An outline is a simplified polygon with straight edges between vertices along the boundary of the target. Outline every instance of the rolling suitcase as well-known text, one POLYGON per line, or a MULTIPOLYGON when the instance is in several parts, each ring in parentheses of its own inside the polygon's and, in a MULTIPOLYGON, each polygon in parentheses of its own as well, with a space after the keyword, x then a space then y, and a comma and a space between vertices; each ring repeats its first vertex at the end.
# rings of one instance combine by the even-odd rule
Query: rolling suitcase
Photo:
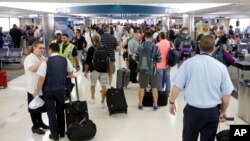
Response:
MULTIPOLYGON (((216 134, 216 141, 230 141, 230 130, 228 129, 224 129, 226 130, 223 130, 216 134)), ((227 117, 226 120, 229 121, 234 121, 235 125, 237 123, 235 122, 233 117, 227 117)), ((219 129, 220 131, 220 125, 218 125, 219 129)))
MULTIPOLYGON (((148 107, 152 107, 153 105, 153 99, 152 92, 150 91, 146 91, 143 99, 143 106, 148 107)), ((165 91, 158 91, 158 106, 166 106, 168 102, 168 97, 165 91)))
POLYGON ((88 113, 87 102, 85 101, 80 101, 79 98, 79 94, 77 82, 77 78, 75 78, 75 82, 77 98, 77 101, 72 102, 70 94, 69 97, 69 103, 66 103, 65 106, 66 122, 67 127, 71 126, 70 125, 70 124, 78 122, 82 120, 83 119, 87 118, 87 119, 89 118, 88 113))
POLYGON ((1 67, 0 70, 0 87, 6 88, 7 86, 7 82, 8 84, 7 79, 7 71, 5 70, 1 70, 1 67))
POLYGON ((127 104, 123 89, 121 88, 111 88, 107 90, 106 97, 107 104, 109 112, 110 115, 118 113, 127 113, 127 106, 128 108, 127 104))
POLYGON ((116 87, 119 88, 127 87, 130 81, 130 71, 124 68, 120 68, 122 69, 118 69, 117 72, 117 76, 116 87))

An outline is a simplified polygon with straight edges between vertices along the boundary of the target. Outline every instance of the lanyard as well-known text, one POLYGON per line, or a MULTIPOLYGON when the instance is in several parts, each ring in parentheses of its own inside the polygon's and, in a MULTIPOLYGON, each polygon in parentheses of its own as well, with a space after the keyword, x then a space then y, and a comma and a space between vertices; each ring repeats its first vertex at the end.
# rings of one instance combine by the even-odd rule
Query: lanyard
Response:
POLYGON ((200 55, 207 55, 211 57, 212 56, 208 53, 202 52, 204 53, 200 53, 200 55))
POLYGON ((33 53, 41 62, 42 59, 43 58, 36 55, 33 53))

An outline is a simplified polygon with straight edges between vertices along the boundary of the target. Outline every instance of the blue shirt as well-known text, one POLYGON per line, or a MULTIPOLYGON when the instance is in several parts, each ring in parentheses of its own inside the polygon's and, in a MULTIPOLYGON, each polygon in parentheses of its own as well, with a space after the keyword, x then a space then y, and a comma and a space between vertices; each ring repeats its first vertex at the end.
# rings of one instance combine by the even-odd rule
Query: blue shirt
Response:
POLYGON ((226 95, 230 95, 234 88, 232 83, 228 72, 226 66, 221 63, 215 59, 208 55, 195 55, 195 56, 187 60, 182 64, 174 78, 173 82, 178 88, 183 89, 184 95, 184 100, 190 105, 199 108, 209 108, 216 107, 217 105, 222 103, 222 97, 226 95))

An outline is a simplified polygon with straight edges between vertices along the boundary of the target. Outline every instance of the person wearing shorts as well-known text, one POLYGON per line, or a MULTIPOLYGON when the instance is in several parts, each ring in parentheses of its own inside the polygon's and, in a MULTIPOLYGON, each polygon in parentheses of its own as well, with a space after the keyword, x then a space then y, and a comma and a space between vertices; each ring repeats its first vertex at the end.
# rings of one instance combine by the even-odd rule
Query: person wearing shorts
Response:
POLYGON ((138 109, 141 110, 143 109, 143 105, 142 104, 144 96, 145 90, 148 86, 150 84, 152 90, 153 102, 153 108, 155 111, 159 109, 159 107, 157 103, 158 99, 157 82, 156 64, 161 62, 162 60, 161 54, 159 48, 152 42, 153 40, 153 35, 151 31, 146 31, 145 34, 145 42, 141 45, 143 46, 139 46, 135 55, 135 59, 138 63, 139 64, 138 68, 139 72, 139 83, 140 87, 139 94, 139 102, 138 109), (156 58, 151 62, 155 64, 153 64, 153 68, 148 70, 149 72, 146 71, 142 69, 140 63, 141 65, 140 59, 141 61, 143 57, 141 53, 141 52, 146 49, 150 50, 152 58, 156 58), (153 54, 154 51, 152 50, 155 50, 155 54, 153 54))
MULTIPOLYGON (((97 34, 92 37, 93 41, 93 46, 88 49, 86 61, 85 68, 85 76, 87 79, 88 75, 87 77, 88 72, 91 72, 90 76, 91 86, 91 97, 88 103, 95 104, 95 89, 97 82, 98 79, 100 83, 102 88, 101 92, 102 96, 101 103, 101 107, 102 109, 105 108, 105 104, 104 103, 106 95, 107 88, 106 88, 108 84, 108 73, 110 70, 112 73, 114 69, 109 69, 109 66, 111 66, 112 65, 107 64, 107 69, 104 69, 106 70, 102 72, 98 72, 98 71, 94 69, 93 65, 94 53, 96 49, 101 48, 103 47, 100 42, 100 36, 97 34)), ((112 64, 111 62, 110 64, 112 64)))

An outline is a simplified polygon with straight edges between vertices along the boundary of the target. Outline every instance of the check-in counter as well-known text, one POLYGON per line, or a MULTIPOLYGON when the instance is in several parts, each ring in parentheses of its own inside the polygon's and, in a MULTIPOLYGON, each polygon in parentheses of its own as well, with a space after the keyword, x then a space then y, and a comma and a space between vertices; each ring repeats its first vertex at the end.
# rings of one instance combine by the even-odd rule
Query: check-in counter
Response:
POLYGON ((240 118, 249 123, 250 123, 250 107, 249 109, 250 103, 250 80, 241 80, 239 86, 240 84, 239 91, 240 91, 238 95, 238 114, 240 118))
POLYGON ((240 84, 238 96, 238 116, 242 119, 248 123, 250 123, 250 80, 242 80, 244 81, 240 81, 240 84))
POLYGON ((244 77, 245 71, 250 71, 250 62, 246 61, 239 61, 238 59, 234 59, 236 60, 235 64, 232 65, 238 69, 238 82, 239 82, 237 87, 238 93, 238 113, 239 117, 245 121, 250 124, 250 80, 243 80, 247 78, 244 77))

